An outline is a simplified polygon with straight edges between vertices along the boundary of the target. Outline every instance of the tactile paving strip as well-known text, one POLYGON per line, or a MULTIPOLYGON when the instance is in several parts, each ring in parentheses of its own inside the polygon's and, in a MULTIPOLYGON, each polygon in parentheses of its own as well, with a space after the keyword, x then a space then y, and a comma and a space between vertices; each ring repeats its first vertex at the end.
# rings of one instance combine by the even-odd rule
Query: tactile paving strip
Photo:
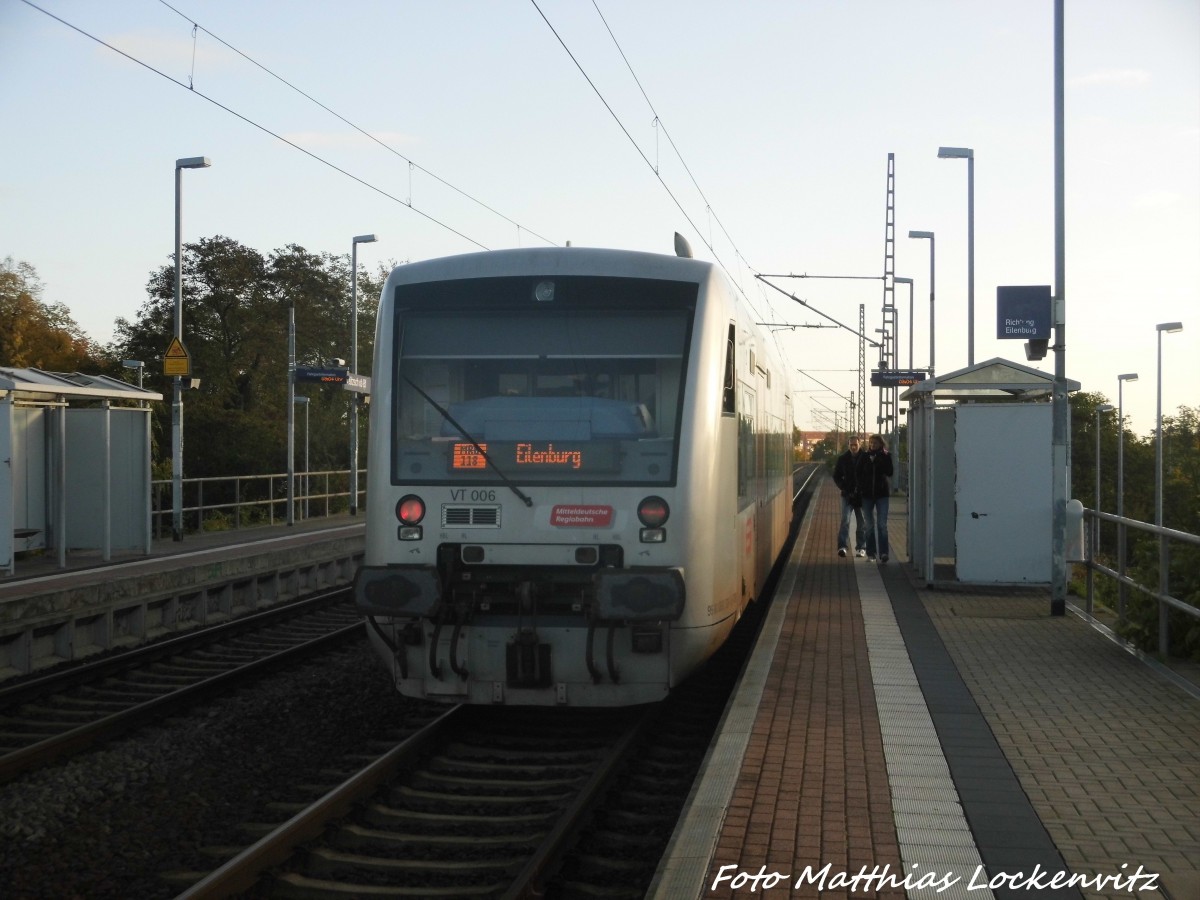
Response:
POLYGON ((987 887, 967 888, 983 863, 970 830, 934 726, 877 567, 872 564, 856 564, 855 569, 882 734, 897 833, 906 874, 914 884, 929 875, 932 885, 908 890, 909 898, 994 898, 987 887))

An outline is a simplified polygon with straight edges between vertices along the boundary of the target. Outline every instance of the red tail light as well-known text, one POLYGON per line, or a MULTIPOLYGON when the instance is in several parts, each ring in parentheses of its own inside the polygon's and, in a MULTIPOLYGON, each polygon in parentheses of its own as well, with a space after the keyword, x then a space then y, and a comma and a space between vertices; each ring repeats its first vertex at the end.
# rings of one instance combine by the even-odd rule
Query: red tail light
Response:
POLYGON ((659 528, 668 520, 670 512, 668 505, 665 500, 657 496, 650 496, 643 499, 638 506, 637 514, 641 523, 648 528, 659 528))
POLYGON ((415 495, 406 495, 399 500, 396 506, 396 515, 401 524, 408 526, 416 525, 421 522, 426 512, 426 508, 423 500, 415 495))

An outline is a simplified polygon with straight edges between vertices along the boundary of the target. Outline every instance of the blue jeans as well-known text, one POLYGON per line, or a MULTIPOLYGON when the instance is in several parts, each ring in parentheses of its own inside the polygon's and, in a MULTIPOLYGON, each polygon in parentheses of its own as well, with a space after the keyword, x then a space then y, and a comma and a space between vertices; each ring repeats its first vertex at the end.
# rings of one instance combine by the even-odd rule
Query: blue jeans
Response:
POLYGON ((889 548, 887 530, 887 520, 890 501, 890 497, 885 495, 877 498, 864 497, 862 501, 862 509, 866 534, 866 549, 868 557, 885 556, 889 555, 889 548), (878 531, 878 542, 875 536, 878 531))
POLYGON ((864 520, 862 510, 851 505, 846 494, 842 494, 841 498, 842 504, 842 512, 841 523, 837 539, 839 549, 848 548, 849 528, 850 517, 853 510, 856 521, 855 550, 864 549, 864 520))

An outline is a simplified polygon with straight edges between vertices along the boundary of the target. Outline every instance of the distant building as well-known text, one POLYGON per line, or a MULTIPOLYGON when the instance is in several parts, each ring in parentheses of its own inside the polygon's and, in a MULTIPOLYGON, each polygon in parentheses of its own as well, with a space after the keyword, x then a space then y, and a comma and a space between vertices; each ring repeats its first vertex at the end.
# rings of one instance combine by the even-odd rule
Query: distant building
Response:
POLYGON ((798 458, 806 460, 810 458, 813 449, 816 445, 830 436, 831 432, 821 431, 800 431, 798 430, 794 432, 795 438, 795 448, 798 458))

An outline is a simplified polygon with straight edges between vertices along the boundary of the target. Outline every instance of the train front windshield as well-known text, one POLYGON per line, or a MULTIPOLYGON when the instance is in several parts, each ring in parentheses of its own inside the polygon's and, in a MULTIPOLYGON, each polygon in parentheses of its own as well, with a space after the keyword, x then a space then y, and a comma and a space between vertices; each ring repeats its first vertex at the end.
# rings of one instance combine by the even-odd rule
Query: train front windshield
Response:
POLYGON ((621 484, 668 485, 674 483, 688 347, 697 289, 695 284, 635 279, 564 277, 547 280, 516 278, 481 279, 397 287, 397 360, 394 388, 393 481, 397 483, 500 484, 503 475, 516 484, 621 484))

